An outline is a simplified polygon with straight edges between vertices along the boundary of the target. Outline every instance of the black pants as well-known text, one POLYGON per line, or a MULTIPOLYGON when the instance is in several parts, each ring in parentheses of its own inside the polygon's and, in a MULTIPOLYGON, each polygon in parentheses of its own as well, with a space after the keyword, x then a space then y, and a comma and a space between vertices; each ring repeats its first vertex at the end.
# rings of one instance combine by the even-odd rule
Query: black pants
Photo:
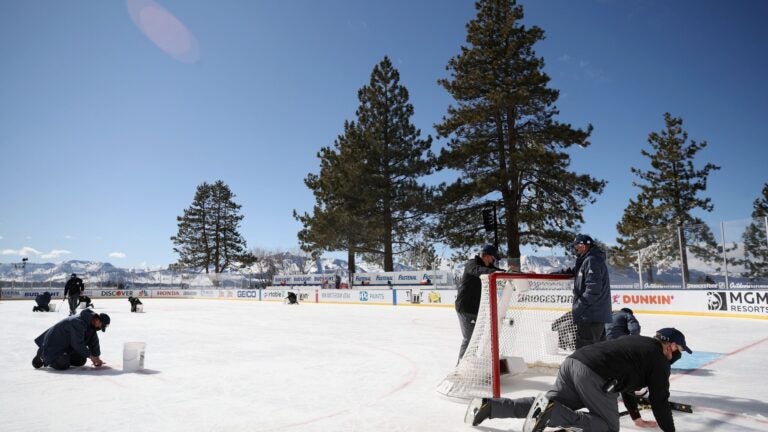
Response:
POLYGON ((60 356, 49 365, 48 366, 58 370, 67 370, 71 365, 76 367, 85 365, 87 359, 82 356, 76 352, 66 352, 60 356))
POLYGON ((45 305, 39 305, 34 307, 33 310, 34 311, 42 311, 49 312, 50 310, 49 306, 47 304, 45 305))
POLYGON ((599 322, 591 322, 587 323, 577 323, 577 331, 575 348, 578 349, 582 347, 606 340, 605 333, 605 323, 599 322))
POLYGON ((475 324, 477 318, 477 314, 466 313, 457 311, 460 327, 462 335, 462 343, 461 343, 458 361, 460 361, 463 357, 470 341, 474 330, 475 324))
POLYGON ((74 315, 79 304, 79 296, 69 296, 68 298, 68 302, 70 309, 70 315, 74 315))

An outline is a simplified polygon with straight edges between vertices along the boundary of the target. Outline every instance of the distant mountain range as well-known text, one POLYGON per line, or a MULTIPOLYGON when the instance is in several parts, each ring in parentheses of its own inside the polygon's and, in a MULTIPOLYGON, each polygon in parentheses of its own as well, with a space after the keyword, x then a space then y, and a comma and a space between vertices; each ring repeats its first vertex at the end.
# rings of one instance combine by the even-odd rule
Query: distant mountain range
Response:
MULTIPOLYGON (((23 269, 20 264, 0 264, 0 281, 13 282, 40 283, 55 285, 64 284, 72 272, 82 276, 86 282, 108 284, 127 283, 150 284, 169 284, 187 282, 194 285, 197 279, 241 280, 249 278, 257 279, 265 276, 265 270, 257 264, 251 268, 238 271, 231 271, 221 275, 186 274, 182 277, 179 272, 168 269, 134 269, 116 267, 110 263, 92 261, 73 260, 57 263, 26 263, 23 269)), ((279 275, 288 274, 338 274, 347 279, 347 262, 339 259, 322 259, 309 263, 305 257, 286 253, 281 256, 279 275)), ((522 271, 530 273, 551 273, 573 266, 573 257, 555 256, 523 256, 521 260, 522 271)), ((630 284, 639 282, 639 278, 635 269, 625 269, 621 270, 609 269, 612 284, 630 284)), ((691 283, 702 283, 707 279, 716 282, 724 282, 724 277, 713 271, 691 270, 691 283)), ((681 279, 679 268, 671 268, 658 274, 654 282, 679 283, 681 279)), ((460 278, 465 263, 443 262, 439 270, 453 272, 455 280, 460 278)), ((358 272, 374 273, 383 271, 381 267, 373 264, 363 262, 358 264, 358 272)), ((396 271, 420 270, 403 264, 397 263, 396 271)), ((737 282, 746 280, 732 275, 729 280, 737 282)))

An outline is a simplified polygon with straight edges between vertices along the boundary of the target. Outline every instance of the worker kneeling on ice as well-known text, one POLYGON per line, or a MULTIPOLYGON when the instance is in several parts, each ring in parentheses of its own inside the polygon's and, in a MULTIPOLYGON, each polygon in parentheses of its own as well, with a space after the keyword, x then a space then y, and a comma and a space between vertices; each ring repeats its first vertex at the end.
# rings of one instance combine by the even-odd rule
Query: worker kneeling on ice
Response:
POLYGON ((50 305, 49 307, 52 295, 47 291, 43 293, 36 296, 35 301, 38 305, 33 307, 33 312, 50 312, 50 305))
POLYGON ((297 295, 293 292, 289 292, 288 291, 287 296, 285 299, 288 305, 289 304, 298 304, 298 300, 297 295))
POLYGON ((139 306, 144 304, 140 301, 140 299, 136 297, 130 296, 128 299, 131 305, 131 312, 142 312, 143 310, 143 306, 140 309, 139 306))
POLYGON ((83 366, 89 357, 95 367, 103 366, 104 362, 100 358, 100 350, 98 330, 105 331, 111 320, 107 314, 99 314, 89 309, 84 309, 80 314, 67 317, 48 329, 37 338, 35 342, 39 348, 32 362, 33 367, 38 368, 48 366, 58 370, 65 370, 72 366, 83 366))
POLYGON ((663 432, 675 432, 675 427, 669 401, 669 381, 671 365, 681 357, 683 351, 692 353, 686 343, 683 333, 673 328, 664 328, 657 331, 655 338, 632 335, 579 348, 561 363, 554 389, 542 394, 536 399, 532 397, 515 399, 501 398, 478 398, 471 401, 465 417, 466 422, 476 426, 488 418, 527 418, 523 427, 523 432, 539 432, 548 427, 572 428, 594 432, 617 432, 620 428, 617 398, 620 392, 625 405, 635 425, 641 428, 659 427, 663 432), (642 420, 634 392, 647 386, 649 390, 649 400, 656 420, 642 420))

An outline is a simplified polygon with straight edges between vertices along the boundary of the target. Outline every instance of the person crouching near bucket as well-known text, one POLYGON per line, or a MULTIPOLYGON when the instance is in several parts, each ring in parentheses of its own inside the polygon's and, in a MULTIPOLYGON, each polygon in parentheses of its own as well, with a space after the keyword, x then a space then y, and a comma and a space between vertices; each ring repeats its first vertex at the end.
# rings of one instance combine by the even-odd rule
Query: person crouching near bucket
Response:
POLYGON ((90 309, 84 309, 80 314, 70 316, 60 321, 36 338, 35 342, 39 348, 32 362, 33 367, 37 369, 46 366, 59 370, 66 370, 71 366, 79 367, 84 365, 89 358, 96 368, 105 364, 100 358, 101 354, 98 333, 99 329, 104 333, 112 320, 106 313, 99 314, 90 309))

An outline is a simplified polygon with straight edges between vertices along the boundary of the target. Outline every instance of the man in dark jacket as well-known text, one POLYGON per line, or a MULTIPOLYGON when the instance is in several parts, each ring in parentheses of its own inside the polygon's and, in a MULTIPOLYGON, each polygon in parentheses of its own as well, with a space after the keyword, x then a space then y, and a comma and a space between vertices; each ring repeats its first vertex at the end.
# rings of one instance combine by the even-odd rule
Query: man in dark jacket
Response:
POLYGON ((628 308, 622 308, 622 309, 613 313, 613 319, 611 323, 605 325, 606 337, 607 340, 612 340, 623 336, 632 335, 640 335, 641 327, 638 321, 635 317, 632 310, 628 308))
POLYGON ((577 258, 574 268, 575 275, 573 292, 574 296, 572 310, 577 333, 576 340, 576 349, 594 343, 605 340, 605 324, 612 322, 612 310, 610 284, 607 266, 605 262, 605 253, 596 245, 590 236, 579 234, 571 245, 575 251, 577 258))
POLYGON ((40 294, 35 297, 35 301, 37 304, 37 306, 33 307, 33 312, 39 311, 44 312, 49 312, 50 308, 49 306, 51 299, 51 294, 47 291, 41 294, 40 294))
POLYGON ((79 305, 79 299, 80 295, 84 290, 84 285, 82 279, 78 278, 76 274, 72 273, 70 278, 65 285, 64 296, 68 297, 68 301, 70 309, 70 316, 75 315, 77 306, 79 305))
POLYGON ((34 340, 39 348, 32 362, 33 367, 38 368, 48 366, 58 370, 65 370, 72 366, 83 366, 89 357, 95 367, 99 367, 104 363, 100 358, 100 350, 99 339, 97 334, 98 330, 105 331, 111 320, 107 314, 98 314, 89 309, 85 309, 78 315, 70 316, 62 320, 47 330, 34 340))
POLYGON ((85 295, 80 295, 78 301, 78 305, 81 303, 85 303, 85 308, 94 308, 94 305, 90 297, 85 295))
POLYGON ((142 305, 143 304, 140 300, 139 298, 131 296, 130 295, 128 299, 131 305, 131 312, 137 312, 137 309, 138 305, 142 305))
POLYGON ((546 427, 571 427, 593 432, 615 432, 620 430, 617 397, 620 392, 628 411, 636 426, 643 428, 658 427, 665 432, 675 432, 675 427, 669 403, 669 380, 671 364, 680 358, 682 351, 692 353, 686 343, 683 333, 673 328, 659 329, 654 338, 634 335, 591 345, 577 350, 562 363, 553 389, 535 399, 531 397, 515 399, 474 399, 469 405, 465 421, 477 425, 488 418, 527 418, 523 429, 539 432, 546 427), (634 392, 646 386, 649 390, 649 399, 656 421, 641 419, 634 392), (578 411, 584 407, 589 411, 578 411))
POLYGON ((492 264, 499 259, 498 251, 494 245, 487 245, 482 248, 481 252, 465 264, 464 271, 458 290, 455 302, 455 309, 458 315, 461 330, 463 339, 460 349, 459 360, 463 357, 472 335, 479 310, 482 284, 480 279, 480 275, 503 271, 492 264))

